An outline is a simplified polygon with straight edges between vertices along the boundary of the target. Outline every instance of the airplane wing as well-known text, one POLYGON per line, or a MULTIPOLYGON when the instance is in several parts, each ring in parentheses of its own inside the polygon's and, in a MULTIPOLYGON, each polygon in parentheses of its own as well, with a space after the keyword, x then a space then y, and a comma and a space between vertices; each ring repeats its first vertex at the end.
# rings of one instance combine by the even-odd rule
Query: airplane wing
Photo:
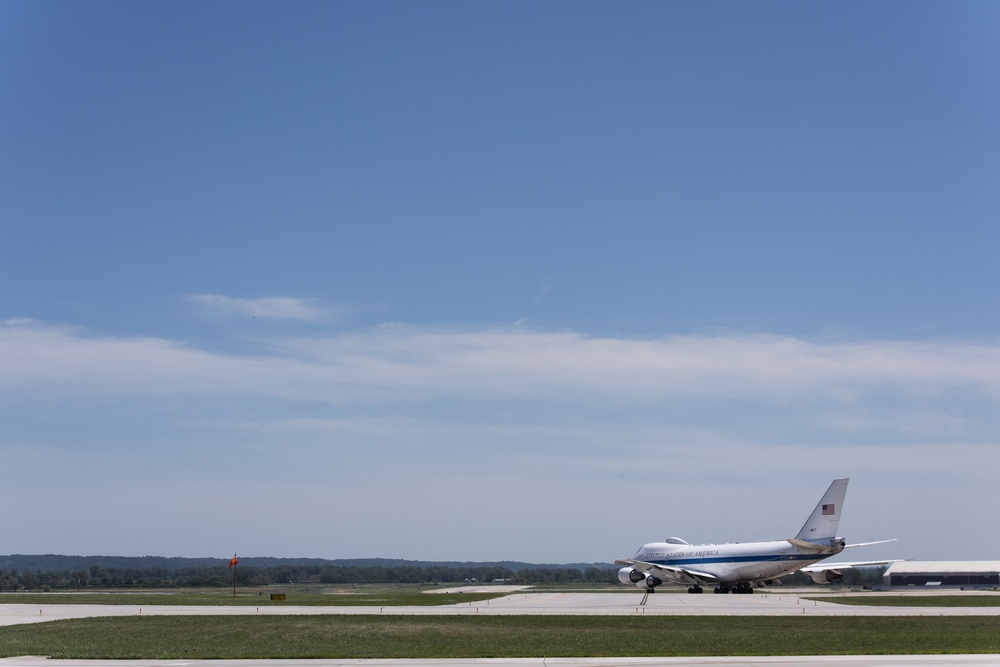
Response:
POLYGON ((616 564, 630 566, 641 572, 650 572, 663 580, 687 584, 715 584, 719 581, 716 575, 688 568, 683 568, 627 559, 620 559, 615 561, 616 564))
MULTIPOLYGON (((838 550, 831 545, 825 545, 795 538, 785 540, 801 551, 805 552, 821 554, 822 553, 832 553, 838 550)), ((895 538, 891 539, 855 544, 848 544, 842 545, 844 549, 882 544, 897 541, 895 538)))
POLYGON ((867 546, 888 543, 898 541, 894 537, 893 539, 889 539, 871 542, 862 543, 854 544, 848 544, 843 548, 850 548, 867 546))
POLYGON ((801 568, 801 572, 809 573, 824 572, 834 570, 838 571, 851 568, 885 565, 897 562, 901 562, 905 559, 892 559, 888 560, 828 563, 809 566, 801 568))

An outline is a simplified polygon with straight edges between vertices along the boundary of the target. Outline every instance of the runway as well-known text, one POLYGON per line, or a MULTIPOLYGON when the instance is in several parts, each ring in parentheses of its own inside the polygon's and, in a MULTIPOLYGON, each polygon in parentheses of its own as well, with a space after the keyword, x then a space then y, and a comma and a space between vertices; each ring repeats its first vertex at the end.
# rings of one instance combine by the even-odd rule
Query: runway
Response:
POLYGON ((118 605, 40 605, 0 604, 0 625, 9 625, 101 616, 167 615, 172 616, 208 615, 469 615, 598 615, 617 616, 640 615, 682 616, 1000 616, 1000 607, 886 607, 846 605, 813 601, 796 593, 763 593, 752 595, 694 595, 661 593, 650 596, 645 606, 639 606, 643 595, 634 593, 535 593, 527 592, 508 595, 494 600, 441 606, 275 606, 184 606, 164 605, 150 606, 118 605))
MULTIPOLYGON (((545 593, 517 592, 491 601, 428 607, 358 607, 280 606, 268 607, 85 605, 22 605, 0 604, 0 626, 102 616, 179 615, 338 615, 349 614, 422 615, 624 615, 691 616, 945 616, 1000 615, 1000 607, 881 607, 851 606, 808 600, 796 593, 716 596, 710 595, 660 594, 651 596, 645 606, 640 606, 641 595, 630 593, 545 593)), ((305 660, 153 660, 121 661, 52 660, 39 657, 0 658, 0 667, 20 666, 25 667, 165 667, 485 667, 669 667, 713 665, 751 667, 979 667, 1000 667, 1000 655, 910 655, 902 656, 801 656, 755 657, 453 659, 378 660, 346 659, 305 660)))

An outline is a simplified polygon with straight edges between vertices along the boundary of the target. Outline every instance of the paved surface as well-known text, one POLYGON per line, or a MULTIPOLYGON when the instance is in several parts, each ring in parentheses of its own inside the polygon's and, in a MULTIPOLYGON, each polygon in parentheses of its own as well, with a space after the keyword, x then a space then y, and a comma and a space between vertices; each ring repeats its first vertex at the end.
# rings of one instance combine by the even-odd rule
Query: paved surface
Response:
POLYGON ((459 587, 436 589, 428 590, 424 593, 431 594, 464 593, 510 593, 529 589, 533 587, 529 585, 504 585, 484 584, 482 585, 468 585, 459 587))
MULTIPOLYGON (((247 607, 92 605, 0 605, 0 625, 7 625, 99 616, 162 615, 282 615, 309 614, 503 615, 508 614, 535 615, 746 615, 769 616, 911 616, 1000 615, 1000 607, 871 607, 842 605, 805 600, 795 593, 715 596, 716 595, 652 594, 646 606, 639 606, 641 593, 592 594, 588 593, 516 593, 493 601, 431 607, 323 607, 309 606, 247 607)), ((606 667, 742 666, 747 667, 949 667, 1000 667, 1000 655, 934 656, 910 656, 689 657, 679 658, 573 658, 389 660, 214 660, 72 661, 30 657, 0 659, 0 667, 16 666, 29 667, 143 667, 185 666, 196 667, 606 667)))
POLYGON ((881 607, 845 605, 807 600, 796 594, 712 595, 652 594, 645 606, 640 606, 642 593, 516 593, 496 600, 451 605, 410 607, 388 606, 384 607, 254 606, 183 606, 85 605, 28 605, 0 604, 0 625, 8 625, 100 616, 169 615, 346 615, 371 614, 406 615, 638 615, 801 616, 964 616, 981 615, 1000 616, 1000 607, 881 607))

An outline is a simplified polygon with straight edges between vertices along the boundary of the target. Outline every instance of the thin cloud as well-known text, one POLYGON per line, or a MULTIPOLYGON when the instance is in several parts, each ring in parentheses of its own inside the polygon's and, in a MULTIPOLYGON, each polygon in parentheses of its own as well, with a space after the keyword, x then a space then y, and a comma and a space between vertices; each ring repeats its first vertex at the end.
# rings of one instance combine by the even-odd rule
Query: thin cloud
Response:
POLYGON ((550 291, 552 290, 553 282, 551 278, 547 278, 540 287, 534 299, 534 304, 539 304, 550 291))
POLYGON ((248 298, 232 297, 216 294, 187 295, 186 299, 216 313, 274 320, 318 321, 337 315, 336 311, 319 306, 314 300, 288 297, 270 297, 248 298))
POLYGON ((391 325, 321 337, 276 337, 261 339, 256 353, 222 354, 170 339, 93 336, 81 330, 10 319, 0 326, 0 395, 8 401, 52 405, 62 401, 120 401, 136 407, 168 396, 186 420, 221 409, 231 419, 327 418, 332 410, 395 420, 447 415, 451 421, 491 428, 511 420, 532 425, 582 423, 591 429, 599 418, 633 428, 640 421, 650 430, 695 429, 737 437, 829 442, 832 434, 881 442, 939 439, 991 442, 1000 394, 1000 346, 980 343, 884 341, 816 342, 782 336, 676 336, 656 339, 594 338, 571 332, 530 331, 522 328, 446 331, 391 325))
POLYGON ((330 402, 375 400, 421 401, 433 398, 505 397, 542 398, 552 401, 588 398, 616 401, 679 399, 734 399, 754 402, 811 398, 850 402, 873 392, 922 397, 966 393, 992 403, 1000 399, 1000 345, 979 343, 885 341, 828 343, 778 336, 677 336, 658 339, 594 338, 571 332, 530 331, 522 328, 444 331, 392 325, 322 337, 278 337, 261 340, 261 348, 254 354, 221 354, 169 339, 91 336, 80 330, 14 319, 0 325, 0 387, 50 390, 75 386, 100 393, 152 393, 171 392, 253 394, 330 402))
MULTIPOLYGON (((80 485, 117 489, 116 498, 156 483, 176 505, 146 538, 79 531, 67 524, 60 542, 174 553, 178 544, 211 544, 213 528, 203 519, 203 506, 240 492, 262 508, 240 534, 294 533, 303 553, 335 553, 338 548, 394 555, 397 542, 382 541, 414 529, 413 516, 448 516, 475 526, 476 507, 501 501, 517 517, 499 538, 491 531, 474 531, 475 556, 466 541, 444 530, 427 549, 484 558, 542 535, 561 548, 593 553, 602 544, 616 549, 648 538, 651 527, 691 537, 781 537, 783 530, 750 531, 745 516, 727 512, 751 486, 760 501, 780 508, 783 495, 801 492, 812 502, 814 478, 845 474, 870 479, 857 488, 883 491, 878 500, 856 498, 857 506, 931 517, 945 513, 922 487, 961 489, 963 500, 988 521, 989 466, 968 466, 968 461, 990 461, 1000 423, 1000 344, 891 341, 821 342, 782 336, 675 336, 653 339, 611 338, 517 328, 446 330, 390 325, 323 336, 262 338, 254 351, 224 354, 172 339, 94 335, 82 329, 14 319, 0 323, 0 398, 6 426, 0 445, 25 493, 41 484, 77 490, 31 506, 33 523, 58 525, 66 496, 83 497, 80 485), (709 498, 700 515, 621 512, 620 502, 638 489, 653 492, 664 508, 683 506, 693 496, 709 498), (331 508, 339 541, 308 542, 315 533, 314 515, 296 509, 320 502, 331 508), (572 499, 573 514, 554 535, 536 510, 555 498, 572 499), (370 511, 363 523, 336 511, 361 499, 370 511), (485 499, 476 506, 453 507, 466 488, 485 499), (726 520, 706 535, 702 515, 726 520), (596 523, 607 529, 598 544, 586 530, 596 523), (401 516, 398 497, 419 498, 401 516), (263 484, 276 491, 263 499, 253 490, 263 484), (511 501, 510 488, 528 488, 511 501), (204 533, 192 538, 188 523, 204 533)), ((865 538, 923 536, 924 523, 884 535, 884 515, 852 514, 852 532, 865 538)), ((122 524, 137 507, 120 502, 112 514, 122 524)), ((105 500, 87 493, 88 511, 103 512, 105 500)), ((951 531, 950 515, 937 521, 936 535, 951 531)), ((16 515, 3 524, 11 535, 22 532, 16 515)), ((977 554, 996 547, 994 542, 974 544, 977 554)), ((262 538, 255 547, 265 554, 274 548, 262 538)), ((795 513, 766 520, 802 520, 795 513)), ((55 542, 31 548, 60 551, 55 542)))

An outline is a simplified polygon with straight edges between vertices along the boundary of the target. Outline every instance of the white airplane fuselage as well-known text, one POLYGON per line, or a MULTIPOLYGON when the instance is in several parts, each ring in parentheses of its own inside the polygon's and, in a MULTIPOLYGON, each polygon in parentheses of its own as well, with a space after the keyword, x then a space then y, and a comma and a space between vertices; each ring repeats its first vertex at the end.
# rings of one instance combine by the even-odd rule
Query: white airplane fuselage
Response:
POLYGON ((702 585, 715 586, 715 593, 751 593, 753 588, 775 583, 782 576, 804 569, 817 583, 829 583, 840 579, 844 569, 884 563, 889 561, 870 561, 861 563, 815 564, 839 553, 849 546, 866 546, 862 544, 848 545, 837 533, 848 482, 847 477, 833 481, 796 536, 785 540, 758 542, 693 545, 677 537, 643 545, 632 558, 618 559, 614 563, 625 566, 617 573, 621 583, 634 585, 649 592, 664 583, 687 584, 691 593, 703 593, 702 585))
POLYGON ((786 540, 747 543, 692 545, 673 538, 668 542, 656 542, 643 545, 631 560, 674 568, 678 568, 711 574, 721 583, 730 584, 742 581, 759 581, 776 579, 825 559, 842 550, 842 545, 834 551, 819 555, 815 553, 805 553, 786 540))

